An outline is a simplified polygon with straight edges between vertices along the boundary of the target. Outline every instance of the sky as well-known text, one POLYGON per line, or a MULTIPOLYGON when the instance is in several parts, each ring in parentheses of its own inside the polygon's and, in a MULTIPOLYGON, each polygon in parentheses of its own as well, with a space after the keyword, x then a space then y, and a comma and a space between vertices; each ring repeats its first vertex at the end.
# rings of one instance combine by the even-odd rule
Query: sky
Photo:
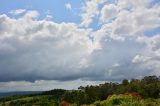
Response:
POLYGON ((110 81, 114 81, 118 82, 124 79, 141 78, 145 76, 154 75, 160 76, 160 0, 4 0, 0 5, 0 92, 17 91, 35 91, 48 90, 57 88, 68 89, 77 89, 79 86, 94 85, 110 81))

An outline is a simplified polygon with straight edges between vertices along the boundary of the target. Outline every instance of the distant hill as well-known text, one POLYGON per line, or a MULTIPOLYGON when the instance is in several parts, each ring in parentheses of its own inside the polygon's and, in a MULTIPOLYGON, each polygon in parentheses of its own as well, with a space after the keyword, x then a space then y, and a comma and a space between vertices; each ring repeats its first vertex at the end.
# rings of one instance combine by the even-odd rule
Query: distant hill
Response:
POLYGON ((20 95, 24 95, 35 94, 42 93, 42 91, 22 91, 18 92, 0 92, 0 99, 2 97, 13 96, 20 95))

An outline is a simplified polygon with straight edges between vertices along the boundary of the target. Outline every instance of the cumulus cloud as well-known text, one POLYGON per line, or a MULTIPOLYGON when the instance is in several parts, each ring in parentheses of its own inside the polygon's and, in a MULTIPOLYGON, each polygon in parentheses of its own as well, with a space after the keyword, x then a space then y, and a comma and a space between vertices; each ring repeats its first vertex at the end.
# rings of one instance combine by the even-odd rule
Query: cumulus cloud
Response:
POLYGON ((1 45, 0 48, 0 54, 1 72, 0 76, 1 81, 20 80, 33 80, 42 79, 69 80, 74 79, 81 76, 80 72, 80 68, 84 65, 84 61, 82 65, 82 61, 93 51, 94 47, 92 44, 91 40, 87 37, 91 30, 86 29, 82 29, 78 28, 76 24, 72 23, 64 23, 58 24, 50 21, 42 20, 37 20, 32 17, 37 16, 37 12, 33 11, 28 11, 25 15, 18 19, 14 19, 9 17, 5 15, 0 15, 0 31, 1 35, 0 40, 1 45))
MULTIPOLYGON (((1 82, 14 81, 28 81, 31 86, 36 85, 33 81, 47 80, 60 81, 80 80, 79 85, 83 81, 118 81, 127 78, 136 78, 142 76, 155 74, 160 75, 158 70, 160 65, 160 35, 158 34, 150 36, 145 35, 146 31, 155 29, 160 27, 160 8, 157 4, 151 5, 150 0, 137 0, 137 2, 130 0, 117 0, 114 2, 106 2, 98 0, 87 0, 83 7, 81 16, 82 20, 81 25, 69 22, 58 23, 44 19, 39 20, 38 16, 41 14, 34 10, 26 11, 25 14, 18 18, 12 18, 5 14, 0 15, 0 80, 1 82), (95 16, 98 16, 98 20, 102 23, 100 28, 93 30, 89 26, 93 21, 95 16)), ((43 81, 41 83, 45 85, 48 82, 43 83, 43 81)))
POLYGON ((99 9, 98 8, 99 4, 103 3, 105 1, 103 0, 86 0, 85 4, 82 8, 82 12, 83 11, 81 15, 82 19, 82 21, 81 26, 88 27, 92 22, 94 17, 99 14, 99 9))
POLYGON ((159 6, 155 5, 151 6, 148 4, 150 4, 148 0, 141 1, 137 0, 137 2, 129 0, 118 0, 117 3, 109 4, 104 5, 104 6, 101 11, 101 20, 103 24, 101 29, 99 30, 104 30, 103 32, 107 33, 111 38, 119 40, 122 40, 128 37, 132 37, 143 36, 145 31, 147 31, 147 30, 159 27, 160 23, 159 12, 159 6), (107 22, 106 24, 103 22, 107 22))

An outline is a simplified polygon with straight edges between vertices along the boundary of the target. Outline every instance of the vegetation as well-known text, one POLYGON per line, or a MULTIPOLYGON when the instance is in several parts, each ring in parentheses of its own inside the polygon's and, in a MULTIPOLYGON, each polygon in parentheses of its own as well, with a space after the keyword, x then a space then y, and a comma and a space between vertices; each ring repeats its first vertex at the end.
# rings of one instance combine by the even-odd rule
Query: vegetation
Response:
POLYGON ((123 95, 121 94, 119 95, 114 95, 110 96, 107 100, 101 101, 97 101, 94 103, 89 106, 160 106, 160 99, 142 99, 133 95, 123 94, 123 95))
POLYGON ((160 77, 154 76, 147 76, 140 80, 138 79, 133 79, 129 81, 125 79, 120 83, 107 82, 107 83, 94 86, 79 87, 78 90, 69 90, 57 89, 40 93, 41 94, 37 94, 18 96, 13 96, 2 98, 0 98, 0 106, 60 106, 110 106, 160 106, 160 77))

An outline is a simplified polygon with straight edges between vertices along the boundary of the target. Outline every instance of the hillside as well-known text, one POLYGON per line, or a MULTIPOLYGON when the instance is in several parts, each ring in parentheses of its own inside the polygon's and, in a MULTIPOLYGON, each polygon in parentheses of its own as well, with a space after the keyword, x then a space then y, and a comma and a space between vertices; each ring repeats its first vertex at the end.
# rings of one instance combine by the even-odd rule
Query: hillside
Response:
POLYGON ((3 98, 0 98, 0 106, 60 106, 110 106, 160 106, 160 77, 154 76, 147 76, 140 80, 138 79, 133 79, 129 81, 128 80, 124 80, 120 83, 115 83, 111 82, 102 84, 95 86, 90 86, 82 87, 82 86, 77 90, 70 90, 56 89, 49 91, 38 93, 39 94, 23 95, 11 96, 3 98))

